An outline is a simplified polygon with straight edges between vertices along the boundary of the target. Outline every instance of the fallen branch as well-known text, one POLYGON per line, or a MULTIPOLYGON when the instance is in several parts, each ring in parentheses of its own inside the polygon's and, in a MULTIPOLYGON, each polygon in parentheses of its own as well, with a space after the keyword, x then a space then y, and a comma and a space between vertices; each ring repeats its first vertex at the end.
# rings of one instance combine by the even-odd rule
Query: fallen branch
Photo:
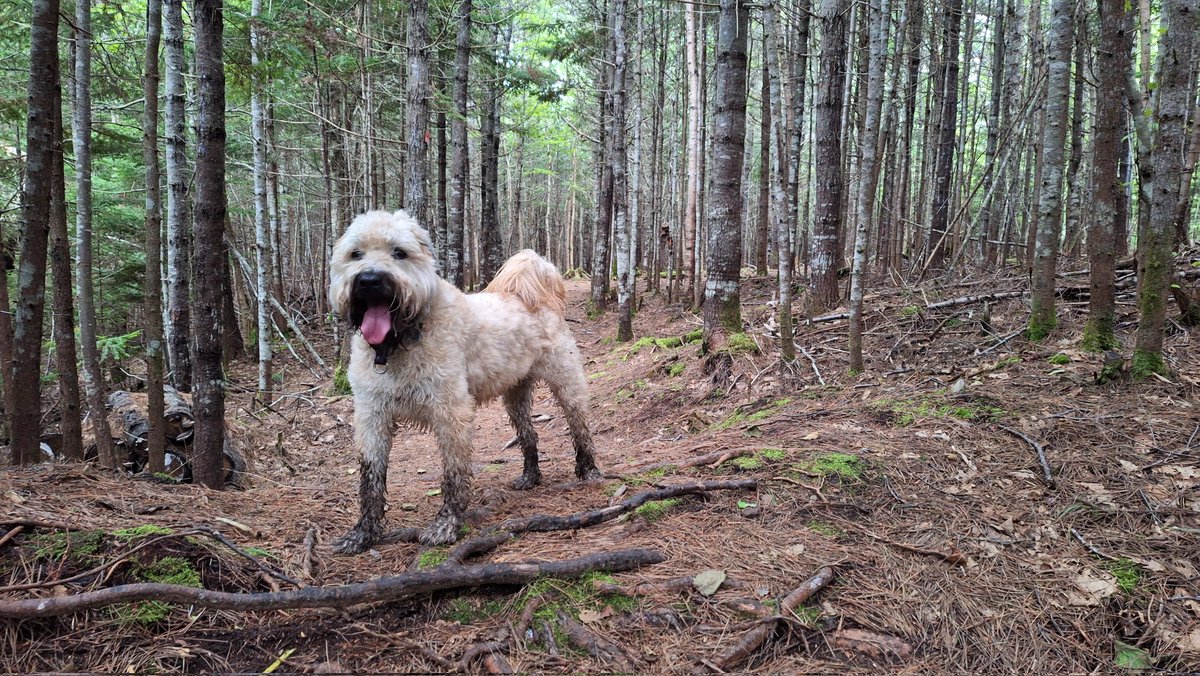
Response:
POLYGON ((613 506, 566 515, 537 515, 509 519, 489 530, 488 536, 498 531, 507 531, 514 534, 528 532, 538 532, 581 529, 613 519, 650 501, 717 490, 738 490, 753 489, 757 487, 757 481, 752 479, 741 480, 693 481, 642 491, 613 506))
POLYGON ((826 384, 818 367, 816 360, 803 346, 795 345, 802 355, 806 357, 809 361, 812 369, 820 385, 825 386, 826 384))
MULTIPOLYGON (((741 480, 693 481, 642 491, 613 506, 563 515, 538 514, 526 517, 514 517, 482 531, 476 536, 462 542, 448 554, 447 564, 461 564, 468 558, 489 552, 520 533, 583 529, 608 521, 639 507, 647 502, 688 494, 704 493, 709 491, 753 489, 757 487, 757 481, 752 479, 741 480)), ((379 544, 389 544, 401 542, 417 542, 421 531, 417 528, 406 527, 392 531, 380 537, 379 544)))
POLYGON ((1031 438, 1025 434, 1015 429, 1002 425, 998 425, 999 428, 1009 433, 1022 439, 1034 448, 1039 462, 1041 466, 1044 481, 1048 487, 1054 489, 1057 487, 1048 462, 1046 457, 1044 445, 1031 438))
MULTIPOLYGON (((769 637, 778 625, 775 621, 764 621, 751 629, 732 647, 724 651, 710 662, 721 671, 728 671, 756 651, 769 637)), ((780 603, 779 618, 784 619, 793 614, 795 609, 829 584, 834 579, 834 570, 827 566, 819 569, 816 574, 786 596, 780 603)))
POLYGON ((987 301, 991 301, 1024 296, 1030 292, 1027 290, 997 292, 989 294, 975 295, 964 296, 934 303, 926 304, 925 310, 933 310, 972 304, 987 301))
POLYGON ((24 619, 57 616, 116 604, 150 600, 222 610, 251 611, 308 608, 345 608, 366 603, 386 602, 445 590, 490 585, 524 585, 541 577, 575 577, 595 571, 622 572, 661 562, 666 558, 657 551, 642 549, 628 549, 593 554, 562 561, 518 563, 495 563, 476 566, 447 566, 428 571, 416 571, 351 584, 325 587, 307 587, 295 590, 261 593, 233 593, 168 584, 142 583, 117 586, 73 595, 15 600, 0 599, 0 617, 24 619))
POLYGON ((0 537, 0 548, 25 530, 25 526, 17 525, 11 529, 2 537, 0 537))
MULTIPOLYGON (((612 595, 635 596, 658 592, 668 592, 677 593, 688 592, 694 589, 693 576, 683 576, 666 580, 641 582, 631 585, 623 585, 604 581, 598 579, 593 581, 593 588, 599 593, 612 595)), ((742 581, 726 577, 720 584, 720 589, 747 589, 750 585, 742 581)))

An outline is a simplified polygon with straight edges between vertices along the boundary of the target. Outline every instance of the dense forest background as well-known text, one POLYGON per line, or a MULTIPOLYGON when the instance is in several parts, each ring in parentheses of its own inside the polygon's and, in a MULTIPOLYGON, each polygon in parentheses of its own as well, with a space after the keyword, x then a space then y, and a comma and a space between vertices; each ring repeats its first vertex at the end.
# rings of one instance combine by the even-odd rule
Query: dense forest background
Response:
MULTIPOLYGON (((615 310, 618 340, 633 339, 639 294, 657 294, 704 314, 706 350, 719 355, 730 336, 742 332, 738 283, 751 275, 774 278, 777 305, 811 319, 846 305, 851 372, 862 372, 863 289, 1007 270, 1032 280, 1028 338, 1041 341, 1056 328, 1056 273, 1081 266, 1090 272, 1087 349, 1113 349, 1113 294, 1135 266, 1141 319, 1132 356, 1137 375, 1168 374, 1161 347, 1168 303, 1178 303, 1182 323, 1195 323, 1191 270, 1174 270, 1171 253, 1189 245, 1195 229, 1193 176, 1199 150, 1195 2, 947 0, 932 5, 914 0, 746 2, 473 3, 165 2, 38 2, 5 5, 0 119, 7 142, 0 162, 6 278, 0 327, 6 414, 15 463, 35 461, 48 405, 56 407, 68 457, 80 457, 79 411, 102 406, 104 389, 131 379, 196 389, 200 457, 219 458, 223 362, 247 353, 259 361, 257 392, 269 402, 272 352, 290 349, 320 369, 340 369, 341 350, 325 365, 304 335, 341 331, 325 300, 329 247, 356 212, 407 207, 433 232, 443 274, 465 289, 482 288, 507 255, 525 246, 542 251, 569 276, 591 276, 591 314, 615 310), (122 370, 130 357, 146 357, 139 375, 122 370)), ((783 360, 794 359, 793 312, 780 310, 770 324, 783 360)), ((101 462, 116 463, 102 433, 96 435, 101 462)))

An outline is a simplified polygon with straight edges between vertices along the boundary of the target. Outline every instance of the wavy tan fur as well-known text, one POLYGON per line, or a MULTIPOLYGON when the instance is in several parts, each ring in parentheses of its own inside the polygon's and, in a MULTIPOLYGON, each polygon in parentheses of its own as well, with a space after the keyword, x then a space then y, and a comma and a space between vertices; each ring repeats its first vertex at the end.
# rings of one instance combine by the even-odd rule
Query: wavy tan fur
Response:
POLYGON ((524 249, 508 259, 485 290, 488 292, 511 296, 521 301, 530 312, 535 312, 541 308, 549 309, 561 316, 565 313, 566 289, 562 276, 555 267, 532 250, 524 249))
POLYGON ((576 475, 582 479, 602 478, 594 462, 593 443, 586 420, 587 382, 577 346, 564 318, 565 286, 555 267, 530 250, 514 255, 487 291, 466 295, 438 276, 428 233, 406 213, 374 211, 357 216, 333 249, 329 298, 336 314, 348 318, 355 278, 365 270, 385 274, 396 294, 391 307, 411 315, 421 325, 419 341, 391 353, 382 371, 374 363, 375 351, 358 332, 353 336, 348 374, 354 396, 355 443, 360 453, 360 520, 334 547, 338 552, 358 553, 372 545, 383 534, 388 458, 398 422, 434 433, 441 454, 443 506, 434 521, 420 535, 427 546, 455 541, 470 497, 472 438, 476 406, 502 397, 524 455, 523 471, 513 488, 529 489, 541 482, 536 433, 530 417, 532 389, 544 381, 565 413, 576 456, 576 475), (402 260, 392 255, 398 246, 407 253, 402 260))

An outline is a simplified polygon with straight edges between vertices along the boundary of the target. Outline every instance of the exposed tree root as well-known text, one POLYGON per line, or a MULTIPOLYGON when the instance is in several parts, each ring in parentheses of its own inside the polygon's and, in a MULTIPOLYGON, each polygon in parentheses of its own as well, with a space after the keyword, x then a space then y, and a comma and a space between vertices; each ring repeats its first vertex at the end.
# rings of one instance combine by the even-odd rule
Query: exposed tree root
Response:
POLYGON ((572 643, 594 657, 611 665, 613 671, 630 673, 634 673, 638 671, 634 662, 630 657, 620 646, 593 632, 574 620, 570 615, 563 611, 559 611, 557 615, 559 623, 572 643))
POLYGON ((21 618, 40 618, 68 614, 115 604, 149 600, 223 610, 252 611, 322 607, 344 608, 361 604, 391 601, 451 589, 492 585, 524 585, 540 577, 576 577, 594 571, 621 572, 663 561, 665 557, 657 551, 641 549, 627 549, 610 552, 602 552, 557 562, 497 563, 474 566, 444 566, 433 570, 412 572, 352 584, 265 593, 231 593, 169 584, 147 583, 123 585, 66 596, 0 601, 0 617, 21 618))
MULTIPOLYGON (((710 668, 715 667, 721 671, 728 671, 751 655, 768 639, 776 627, 777 621, 764 621, 753 627, 736 644, 705 664, 710 668)), ((816 574, 790 593, 780 602, 779 619, 787 618, 801 604, 828 585, 834 579, 834 570, 829 567, 821 567, 816 574)))

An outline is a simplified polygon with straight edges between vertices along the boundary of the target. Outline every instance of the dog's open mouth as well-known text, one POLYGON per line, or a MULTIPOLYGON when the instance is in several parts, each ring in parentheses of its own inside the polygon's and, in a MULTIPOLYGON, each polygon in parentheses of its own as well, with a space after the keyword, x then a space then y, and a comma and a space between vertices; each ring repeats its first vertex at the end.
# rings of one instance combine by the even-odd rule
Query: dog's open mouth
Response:
POLYGON ((364 311, 359 328, 365 340, 372 346, 378 346, 383 344, 393 329, 392 315, 388 306, 384 305, 372 305, 364 311))
POLYGON ((375 352, 374 364, 386 365, 389 357, 396 348, 409 348, 419 340, 421 331, 420 318, 400 304, 389 289, 357 286, 351 300, 349 320, 375 352))

